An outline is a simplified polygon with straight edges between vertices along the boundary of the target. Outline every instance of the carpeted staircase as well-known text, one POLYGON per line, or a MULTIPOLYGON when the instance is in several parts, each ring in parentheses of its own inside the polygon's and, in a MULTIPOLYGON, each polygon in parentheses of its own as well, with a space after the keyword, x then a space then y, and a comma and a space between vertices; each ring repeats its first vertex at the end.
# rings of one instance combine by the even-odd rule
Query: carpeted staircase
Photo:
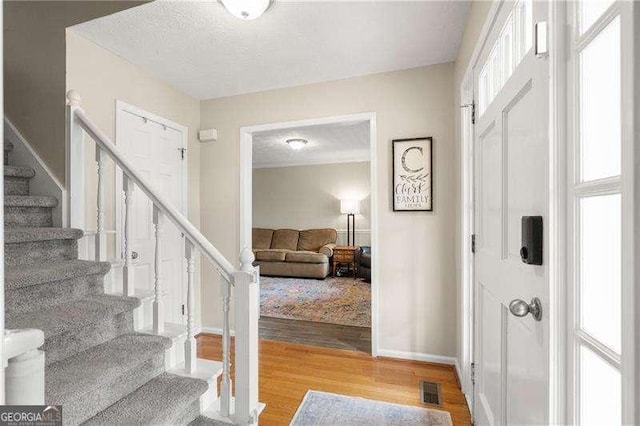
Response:
POLYGON ((103 280, 110 267, 110 263, 78 260, 78 239, 83 235, 81 230, 52 227, 52 210, 59 202, 55 198, 30 194, 29 182, 36 175, 32 168, 10 165, 12 144, 4 143, 5 236, 5 295, 6 329, 34 328, 43 330, 45 335, 46 373, 45 403, 63 405, 63 420, 66 425, 85 423, 118 425, 145 424, 187 424, 198 418, 200 412, 199 397, 209 389, 206 381, 165 373, 165 351, 171 346, 171 340, 160 336, 136 333, 133 328, 133 311, 140 303, 138 299, 104 294, 103 280))

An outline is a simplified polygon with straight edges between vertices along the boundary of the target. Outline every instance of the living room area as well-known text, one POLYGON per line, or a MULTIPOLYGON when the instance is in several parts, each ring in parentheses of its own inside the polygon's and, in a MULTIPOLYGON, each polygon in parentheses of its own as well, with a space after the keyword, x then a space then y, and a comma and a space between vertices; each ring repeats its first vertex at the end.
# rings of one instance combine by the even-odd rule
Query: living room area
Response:
POLYGON ((280 128, 276 125, 268 130, 253 132, 252 140, 252 247, 260 273, 260 338, 275 340, 371 353, 371 327, 372 305, 371 276, 371 209, 370 205, 371 183, 370 150, 371 131, 370 120, 357 119, 332 123, 280 128))

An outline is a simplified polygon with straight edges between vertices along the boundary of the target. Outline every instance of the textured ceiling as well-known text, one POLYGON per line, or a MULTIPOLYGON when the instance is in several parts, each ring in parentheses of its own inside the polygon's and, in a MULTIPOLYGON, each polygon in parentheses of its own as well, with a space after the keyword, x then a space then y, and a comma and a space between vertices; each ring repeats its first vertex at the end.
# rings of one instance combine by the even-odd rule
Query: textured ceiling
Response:
POLYGON ((131 62, 148 70, 180 90, 198 99, 206 99, 260 91, 452 61, 456 59, 468 5, 468 1, 377 1, 291 2, 277 1, 262 17, 252 21, 242 21, 232 16, 216 1, 173 2, 157 1, 72 27, 81 35, 131 62))
POLYGON ((342 123, 337 124, 313 126, 253 133, 253 168, 280 167, 302 165, 340 163, 362 161, 369 161, 369 121, 362 122, 342 123), (308 140, 308 144, 301 150, 294 150, 288 147, 285 141, 291 138, 302 138, 308 140))

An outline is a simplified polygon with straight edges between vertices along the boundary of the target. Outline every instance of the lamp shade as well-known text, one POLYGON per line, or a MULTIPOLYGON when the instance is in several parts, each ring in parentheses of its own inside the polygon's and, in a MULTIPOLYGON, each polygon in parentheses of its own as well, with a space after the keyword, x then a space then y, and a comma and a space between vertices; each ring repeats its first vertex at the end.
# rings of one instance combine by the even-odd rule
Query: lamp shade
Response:
POLYGON ((360 201, 355 199, 342 199, 340 202, 340 210, 341 214, 359 214, 360 212, 360 201))

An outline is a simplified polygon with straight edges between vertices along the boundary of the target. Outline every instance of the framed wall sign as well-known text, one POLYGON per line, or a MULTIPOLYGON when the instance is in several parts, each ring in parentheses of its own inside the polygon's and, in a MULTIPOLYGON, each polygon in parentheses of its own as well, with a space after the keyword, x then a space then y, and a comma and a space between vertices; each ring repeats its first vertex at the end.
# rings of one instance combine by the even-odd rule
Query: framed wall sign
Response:
POLYGON ((400 139, 392 141, 393 183, 393 211, 433 211, 433 197, 432 184, 433 180, 432 167, 432 136, 412 139, 400 139))

